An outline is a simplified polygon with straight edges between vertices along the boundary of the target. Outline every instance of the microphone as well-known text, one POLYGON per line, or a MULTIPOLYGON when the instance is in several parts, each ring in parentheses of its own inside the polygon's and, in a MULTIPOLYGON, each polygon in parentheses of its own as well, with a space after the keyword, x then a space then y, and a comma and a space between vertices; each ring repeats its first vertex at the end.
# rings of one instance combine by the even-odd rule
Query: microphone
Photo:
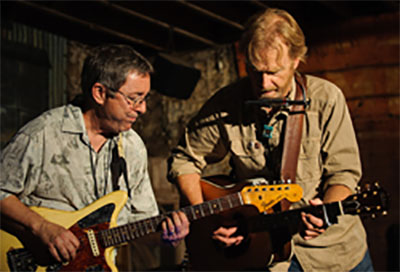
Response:
POLYGON ((268 99, 266 98, 262 98, 264 99, 252 100, 248 100, 244 102, 249 105, 254 105, 266 107, 282 106, 299 105, 304 105, 305 107, 309 106, 310 102, 310 99, 306 100, 307 99, 301 100, 294 100, 275 98, 268 99))

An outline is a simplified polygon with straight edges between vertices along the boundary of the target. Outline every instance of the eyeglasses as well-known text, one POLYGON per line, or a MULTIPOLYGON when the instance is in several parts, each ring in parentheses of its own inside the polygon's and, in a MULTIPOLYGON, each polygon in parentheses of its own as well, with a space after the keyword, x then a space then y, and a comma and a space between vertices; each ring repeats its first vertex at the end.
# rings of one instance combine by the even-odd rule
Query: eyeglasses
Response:
POLYGON ((109 87, 103 84, 108 90, 114 93, 118 93, 122 95, 128 104, 129 105, 133 106, 131 107, 136 107, 144 102, 148 102, 147 101, 150 96, 150 93, 149 93, 145 96, 144 97, 140 96, 133 98, 130 97, 124 93, 119 90, 109 87))

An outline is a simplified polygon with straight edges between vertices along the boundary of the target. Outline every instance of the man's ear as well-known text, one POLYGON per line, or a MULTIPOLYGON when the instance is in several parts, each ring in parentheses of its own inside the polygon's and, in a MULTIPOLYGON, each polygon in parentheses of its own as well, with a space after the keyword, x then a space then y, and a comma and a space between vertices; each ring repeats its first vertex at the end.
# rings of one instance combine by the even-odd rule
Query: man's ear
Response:
POLYGON ((294 69, 295 71, 300 63, 300 58, 298 57, 294 59, 294 69))
POLYGON ((97 104, 103 105, 106 99, 106 94, 107 96, 106 89, 106 88, 101 84, 97 82, 92 86, 91 92, 93 99, 97 104))

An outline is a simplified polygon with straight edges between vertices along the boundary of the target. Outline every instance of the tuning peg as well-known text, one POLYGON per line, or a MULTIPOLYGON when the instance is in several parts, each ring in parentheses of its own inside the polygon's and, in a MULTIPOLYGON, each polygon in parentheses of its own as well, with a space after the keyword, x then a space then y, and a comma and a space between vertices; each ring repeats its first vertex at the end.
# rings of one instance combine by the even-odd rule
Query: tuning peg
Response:
POLYGON ((371 211, 371 208, 369 207, 365 207, 365 209, 367 212, 371 211))
POLYGON ((384 216, 385 216, 389 213, 387 211, 383 211, 382 214, 384 216))
POLYGON ((377 180, 374 184, 375 187, 380 188, 379 180, 378 182, 377 180))
POLYGON ((376 217, 376 215, 375 214, 371 214, 371 216, 374 220, 376 217))
POLYGON ((380 210, 381 208, 382 207, 378 205, 376 208, 376 210, 380 210))

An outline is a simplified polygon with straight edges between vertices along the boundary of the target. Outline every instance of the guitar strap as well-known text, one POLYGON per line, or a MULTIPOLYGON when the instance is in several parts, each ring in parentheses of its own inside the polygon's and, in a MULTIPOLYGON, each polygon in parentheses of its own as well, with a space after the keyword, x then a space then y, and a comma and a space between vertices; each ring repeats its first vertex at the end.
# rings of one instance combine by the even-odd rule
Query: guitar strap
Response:
MULTIPOLYGON (((286 124, 282 156, 281 165, 281 170, 280 177, 282 181, 286 181, 290 180, 291 184, 296 182, 296 175, 298 162, 298 158, 300 151, 300 147, 303 128, 303 123, 306 105, 305 104, 299 105, 292 105, 290 109, 286 124)), ((296 85, 296 89, 295 100, 300 101, 305 100, 304 95, 306 91, 306 80, 305 76, 296 71, 295 76, 296 85)), ((290 205, 290 202, 286 201, 289 206, 285 207, 285 203, 282 208, 288 209, 290 205)))
MULTIPOLYGON (((296 176, 302 133, 304 116, 306 107, 306 103, 299 105, 292 105, 290 109, 286 124, 285 131, 283 149, 281 163, 281 170, 280 177, 283 182, 287 182, 296 183, 296 176)), ((291 260, 293 253, 292 240, 289 238, 287 243, 282 245, 280 241, 273 239, 276 237, 272 237, 272 244, 277 243, 277 246, 273 246, 276 250, 274 254, 272 254, 268 265, 271 265, 273 262, 286 260, 289 255, 291 260)), ((306 79, 304 75, 302 75, 296 71, 295 76, 296 88, 295 101, 305 101, 306 85, 306 79)), ((283 198, 277 208, 282 211, 289 210, 291 202, 283 198)), ((286 238, 291 236, 278 233, 277 237, 283 237, 286 238)))
POLYGON ((111 174, 113 189, 113 191, 121 189, 120 188, 119 183, 119 179, 121 175, 122 174, 125 181, 128 194, 129 198, 131 196, 128 184, 127 165, 124 157, 124 153, 122 140, 123 138, 121 133, 120 132, 118 139, 117 145, 113 148, 112 152, 111 169, 111 174))

